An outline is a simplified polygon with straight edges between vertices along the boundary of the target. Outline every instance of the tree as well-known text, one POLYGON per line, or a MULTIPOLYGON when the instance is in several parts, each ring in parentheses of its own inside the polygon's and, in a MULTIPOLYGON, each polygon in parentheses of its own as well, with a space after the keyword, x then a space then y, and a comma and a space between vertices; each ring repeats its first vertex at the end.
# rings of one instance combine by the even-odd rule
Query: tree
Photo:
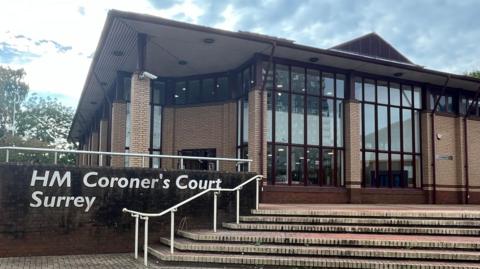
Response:
MULTIPOLYGON (((16 70, 0 67, 0 145, 10 146, 14 145, 24 147, 54 148, 63 149, 74 149, 74 144, 67 142, 68 132, 73 118, 74 112, 72 108, 64 105, 55 98, 38 96, 37 94, 30 94, 26 100, 29 88, 23 80, 26 74, 23 69, 16 70), (9 132, 13 126, 14 106, 15 108, 15 135, 13 136, 13 132, 9 132)), ((9 158, 13 161, 46 162, 53 163, 53 154, 34 153, 20 152, 15 149, 15 154, 9 158)), ((68 164, 73 164, 76 158, 70 154, 57 155, 59 163, 68 164)), ((4 158, 4 153, 0 152, 0 158, 4 158)))
POLYGON ((34 139, 40 141, 48 143, 48 145, 58 148, 67 149, 71 148, 72 146, 67 140, 69 129, 74 116, 74 112, 72 108, 64 105, 55 98, 38 96, 37 94, 33 94, 23 103, 22 108, 17 117, 17 134, 28 140, 34 139))
POLYGON ((467 72, 466 71, 465 75, 473 77, 480 79, 480 70, 475 71, 467 72))
POLYGON ((29 90, 29 86, 24 82, 24 79, 26 74, 23 69, 14 70, 7 67, 5 68, 0 65, 0 138, 6 135, 7 130, 12 129, 14 110, 16 112, 27 95, 29 90))

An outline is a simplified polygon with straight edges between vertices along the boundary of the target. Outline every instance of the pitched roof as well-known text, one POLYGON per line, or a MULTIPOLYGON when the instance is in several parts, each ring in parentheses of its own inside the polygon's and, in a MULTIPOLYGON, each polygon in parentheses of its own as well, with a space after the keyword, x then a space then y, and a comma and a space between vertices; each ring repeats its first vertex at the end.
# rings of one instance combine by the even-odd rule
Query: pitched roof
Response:
POLYGON ((410 60, 403 55, 390 44, 375 32, 373 32, 330 48, 330 50, 333 50, 362 55, 375 58, 379 58, 404 63, 413 64, 410 60))

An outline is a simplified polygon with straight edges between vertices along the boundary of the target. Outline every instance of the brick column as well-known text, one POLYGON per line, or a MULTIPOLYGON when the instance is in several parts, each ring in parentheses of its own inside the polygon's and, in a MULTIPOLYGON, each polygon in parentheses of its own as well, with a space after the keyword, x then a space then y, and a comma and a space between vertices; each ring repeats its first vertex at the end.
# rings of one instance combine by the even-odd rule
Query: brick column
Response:
POLYGON ((249 119, 248 126, 248 153, 249 159, 253 160, 251 167, 251 171, 260 174, 264 175, 266 178, 267 172, 267 141, 266 143, 267 134, 266 115, 267 111, 266 92, 264 92, 263 105, 263 109, 261 102, 262 94, 258 87, 249 92, 249 108, 248 115, 249 119), (261 169, 260 164, 261 159, 263 159, 263 169, 261 169), (263 110, 264 119, 261 118, 261 109, 263 110), (263 127, 263 131, 261 128, 261 121, 264 120, 263 127), (261 141, 261 136, 263 132, 263 146, 261 141), (261 149, 263 147, 263 155, 261 149))
MULTIPOLYGON (((150 79, 146 78, 140 79, 137 73, 132 74, 131 87, 131 101, 130 105, 131 123, 131 138, 130 153, 149 153, 150 141, 150 79)), ((130 159, 130 165, 133 167, 142 167, 142 158, 138 157, 134 157, 130 159)), ((146 159, 144 166, 148 168, 148 159, 146 159)))
MULTIPOLYGON (((99 125, 99 151, 101 151, 106 152, 108 147, 107 148, 108 134, 108 120, 106 119, 101 119, 99 125)), ((99 162, 99 166, 104 166, 107 156, 102 156, 102 158, 100 158, 101 162, 99 162)))
POLYGON ((455 155, 454 160, 456 161, 455 166, 456 164, 456 177, 453 178, 452 184, 461 186, 457 191, 457 196, 460 203, 465 203, 466 183, 465 162, 465 131, 463 117, 464 116, 460 116, 455 119, 455 155))
MULTIPOLYGON (((112 103, 111 120, 112 124, 111 125, 111 152, 125 152, 126 128, 126 105, 125 101, 117 100, 112 103)), ((124 157, 118 156, 112 156, 111 161, 111 166, 116 167, 124 167, 124 157)))
MULTIPOLYGON (((90 145, 91 151, 98 151, 99 135, 98 130, 93 129, 91 135, 91 147, 90 145)), ((98 164, 98 155, 96 155, 90 154, 90 165, 93 166, 97 166, 98 164)))
POLYGON ((349 194, 349 199, 350 203, 361 203, 361 180, 362 176, 361 173, 362 169, 361 162, 361 119, 361 104, 355 100, 347 100, 345 103, 345 172, 345 184, 349 194))

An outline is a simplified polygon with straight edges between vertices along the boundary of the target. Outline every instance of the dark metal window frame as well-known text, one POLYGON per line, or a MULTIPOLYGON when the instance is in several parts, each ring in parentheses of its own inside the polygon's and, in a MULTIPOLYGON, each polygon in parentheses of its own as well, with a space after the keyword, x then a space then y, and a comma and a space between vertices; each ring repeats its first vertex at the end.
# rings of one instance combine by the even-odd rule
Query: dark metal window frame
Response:
MULTIPOLYGON (((323 186, 332 187, 341 187, 338 175, 339 172, 345 174, 345 164, 340 168, 344 171, 338 171, 338 154, 340 150, 343 154, 343 160, 345 157, 345 132, 343 131, 342 146, 337 146, 338 142, 337 127, 338 114, 337 109, 337 101, 345 101, 346 89, 348 74, 335 71, 329 69, 325 70, 316 66, 301 64, 293 64, 287 61, 281 60, 274 60, 272 71, 272 87, 271 94, 272 100, 271 127, 272 137, 272 141, 267 143, 267 148, 271 148, 271 169, 270 173, 271 177, 270 181, 272 185, 278 184, 283 185, 323 186), (289 101, 288 114, 288 143, 282 142, 276 142, 276 134, 275 130, 276 124, 276 101, 275 94, 280 93, 288 94, 289 101), (292 114, 292 94, 302 95, 304 99, 304 143, 300 144, 292 143, 292 124, 291 120, 292 114), (307 135, 307 118, 308 114, 307 107, 307 98, 318 98, 319 104, 319 145, 314 145, 308 144, 307 135), (323 146, 323 116, 323 100, 333 100, 333 115, 334 121, 333 126, 334 136, 333 146, 323 146), (276 146, 287 146, 288 150, 287 162, 287 172, 288 180, 286 184, 276 182, 276 146), (303 165, 303 180, 296 184, 292 184, 292 176, 291 161, 292 147, 303 147, 304 158, 303 165), (318 149, 319 153, 318 159, 319 163, 318 168, 318 184, 308 184, 308 176, 307 151, 310 147, 318 149), (326 185, 323 170, 323 154, 325 150, 333 150, 334 156, 332 165, 333 173, 332 185, 326 185), (276 86, 276 69, 279 64, 288 66, 289 76, 289 81, 288 90, 284 90, 285 88, 278 90, 276 86), (292 91, 292 66, 304 69, 304 84, 305 92, 303 93, 292 91), (314 94, 308 93, 307 88, 308 79, 307 78, 307 69, 312 69, 318 71, 320 86, 318 95, 314 94), (333 78, 334 96, 324 96, 323 93, 322 83, 323 73, 329 73, 333 74, 333 78), (337 98, 337 84, 336 82, 337 74, 344 75, 344 98, 337 98)), ((342 130, 345 130, 345 112, 343 115, 342 130)))
MULTIPOLYGON (((388 154, 388 181, 389 179, 388 187, 393 189, 392 162, 392 154, 400 154, 400 159, 401 171, 405 168, 405 156, 412 156, 413 184, 413 188, 419 188, 423 186, 422 169, 421 131, 422 127, 420 123, 419 126, 419 152, 416 151, 416 132, 415 111, 419 115, 425 106, 423 97, 425 93, 425 89, 420 85, 415 83, 392 80, 367 76, 358 76, 355 74, 357 78, 360 78, 362 87, 362 100, 357 100, 361 102, 361 129, 362 143, 361 147, 362 157, 362 188, 371 187, 378 188, 387 186, 380 186, 380 180, 378 179, 379 167, 379 154, 388 154), (374 150, 365 148, 365 105, 374 105, 374 112, 375 146, 374 150), (380 150, 378 136, 378 106, 386 107, 388 115, 388 150, 380 150), (392 143, 391 138, 391 108, 399 108, 400 136, 400 151, 391 150, 392 143), (403 114, 404 110, 410 111, 412 122, 412 152, 404 151, 403 130, 403 114), (375 153, 375 176, 373 179, 372 186, 366 186, 366 152, 375 153), (382 81, 387 82, 388 94, 388 104, 378 103, 378 81, 382 81), (375 101, 365 101, 365 80, 371 80, 374 82, 375 96, 375 101), (392 83, 398 84, 400 92, 400 105, 395 105, 391 104, 390 87, 392 83), (412 103, 411 107, 403 107, 403 85, 411 87, 412 95, 411 94, 412 103), (420 100, 421 104, 420 108, 416 108, 414 92, 415 87, 421 88, 421 93, 420 100), (416 158, 420 157, 420 175, 417 175, 416 158), (420 185, 417 187, 417 176, 420 176, 420 185)), ((408 188, 408 178, 404 178, 403 171, 401 174, 401 188, 408 188)), ((355 78, 351 78, 355 81, 355 78)))

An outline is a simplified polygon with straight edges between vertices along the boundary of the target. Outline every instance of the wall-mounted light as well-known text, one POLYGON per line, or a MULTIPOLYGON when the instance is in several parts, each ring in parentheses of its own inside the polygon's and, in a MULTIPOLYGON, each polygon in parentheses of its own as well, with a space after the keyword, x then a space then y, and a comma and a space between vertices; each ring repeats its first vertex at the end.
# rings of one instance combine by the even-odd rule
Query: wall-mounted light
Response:
POLYGON ((139 78, 142 79, 146 78, 145 77, 150 79, 153 80, 155 80, 159 77, 155 75, 146 71, 143 71, 143 72, 139 74, 139 78))
POLYGON ((319 58, 317 57, 312 57, 308 59, 310 60, 309 61, 313 63, 318 62, 319 58))
POLYGON ((206 38, 202 41, 207 44, 211 44, 215 43, 215 39, 211 38, 206 38))
POLYGON ((395 77, 399 77, 403 76, 403 73, 401 72, 397 72, 393 74, 395 77))
POLYGON ((437 140, 441 140, 442 136, 442 134, 438 133, 437 132, 436 138, 437 136, 437 140))

